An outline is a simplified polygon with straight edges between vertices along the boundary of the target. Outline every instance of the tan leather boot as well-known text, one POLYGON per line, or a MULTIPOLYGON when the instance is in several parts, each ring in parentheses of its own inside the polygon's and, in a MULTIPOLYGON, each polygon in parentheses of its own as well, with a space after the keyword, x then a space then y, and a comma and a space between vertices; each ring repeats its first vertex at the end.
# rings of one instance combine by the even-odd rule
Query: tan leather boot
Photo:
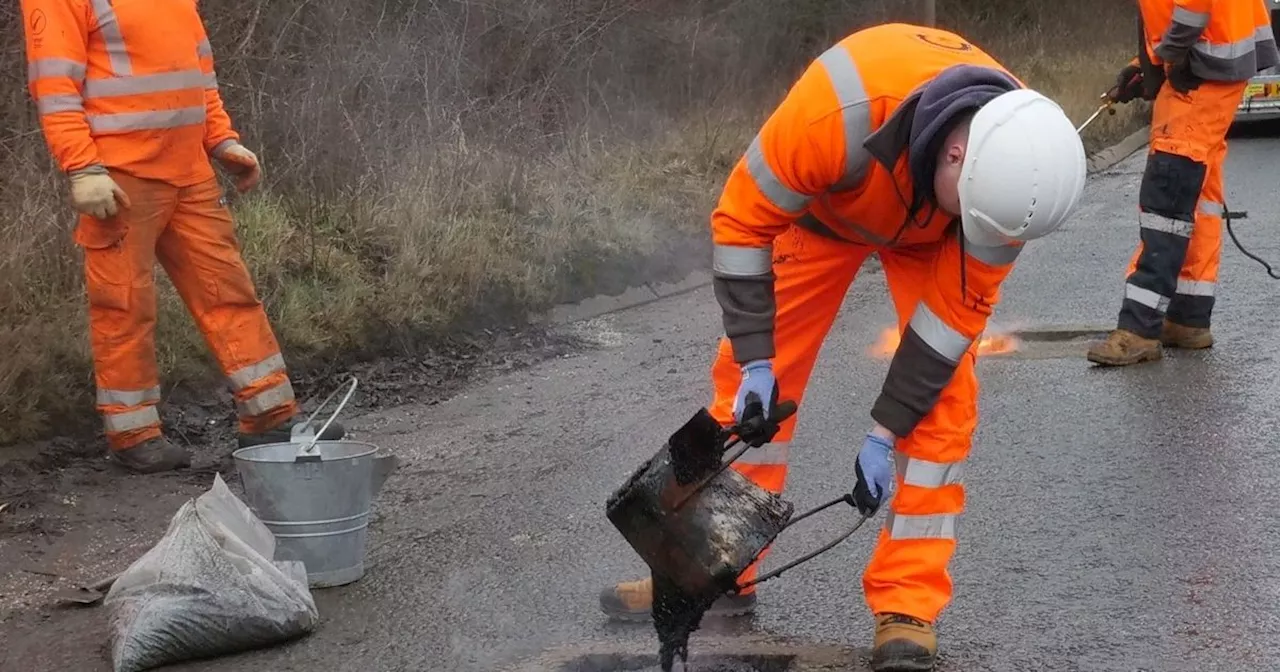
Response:
POLYGON ((134 473, 149 474, 183 468, 190 466, 190 455, 187 450, 171 442, 166 438, 161 437, 145 441, 128 449, 110 452, 111 458, 134 473))
POLYGON ((912 672, 932 670, 936 660, 937 648, 936 636, 930 623, 903 614, 886 613, 877 615, 877 624, 870 668, 875 672, 912 672))
MULTIPOLYGON (((652 618, 653 589, 651 577, 639 580, 623 582, 602 591, 600 595, 600 604, 602 611, 611 617, 624 620, 647 620, 652 618)), ((740 616, 749 614, 754 611, 756 596, 753 591, 745 594, 726 595, 717 600, 707 612, 707 616, 740 616)))
POLYGON ((1111 332, 1105 340, 1094 344, 1087 353, 1087 359, 1096 364, 1108 366, 1123 366, 1162 359, 1163 353, 1159 339, 1147 339, 1125 329, 1116 329, 1111 332))
POLYGON ((1185 349, 1201 349, 1211 347, 1214 343, 1214 339, 1209 328, 1190 327, 1166 320, 1164 322, 1160 340, 1164 346, 1185 349))

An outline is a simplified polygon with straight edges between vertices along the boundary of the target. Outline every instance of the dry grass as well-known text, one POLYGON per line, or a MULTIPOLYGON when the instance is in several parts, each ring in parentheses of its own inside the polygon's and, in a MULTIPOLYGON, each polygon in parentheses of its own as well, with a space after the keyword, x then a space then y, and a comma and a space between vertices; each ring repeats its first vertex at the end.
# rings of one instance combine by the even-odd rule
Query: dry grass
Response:
MULTIPOLYGON (((456 0, 444 3, 433 0, 227 0, 203 5, 228 105, 248 145, 258 150, 269 178, 260 193, 234 203, 246 256, 292 364, 393 351, 406 343, 479 323, 515 319, 550 302, 705 261, 706 217, 727 172, 758 124, 808 60, 841 35, 873 21, 911 19, 916 1, 861 2, 748 0, 456 0)), ((0 260, 0 444, 94 422, 80 260, 68 234, 73 223, 60 181, 51 170, 26 91, 15 2, 0 8, 0 156, 12 177, 0 184, 5 244, 0 260)), ((1132 50, 1132 8, 1110 0, 1052 3, 942 0, 939 23, 963 31, 1083 120, 1132 50)), ((204 384, 214 379, 205 346, 167 282, 163 282, 158 352, 166 384, 204 384)), ((1137 127, 1133 109, 1091 126, 1086 142, 1093 150, 1137 127)))

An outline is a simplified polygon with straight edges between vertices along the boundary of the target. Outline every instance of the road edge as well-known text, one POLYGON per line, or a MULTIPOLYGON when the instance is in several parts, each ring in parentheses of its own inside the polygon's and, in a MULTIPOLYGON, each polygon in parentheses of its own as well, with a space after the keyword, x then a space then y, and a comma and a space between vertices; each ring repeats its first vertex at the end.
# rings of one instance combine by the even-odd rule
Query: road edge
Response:
MULTIPOLYGON (((664 299, 695 291, 711 284, 712 276, 707 271, 695 270, 682 280, 671 283, 646 283, 630 287, 619 294, 611 295, 600 294, 574 303, 560 304, 535 318, 534 322, 545 325, 559 326, 591 319, 612 313, 649 304, 664 299)), ((1094 175, 1110 169, 1147 144, 1150 127, 1144 126, 1117 143, 1098 151, 1088 159, 1088 174, 1094 175)))

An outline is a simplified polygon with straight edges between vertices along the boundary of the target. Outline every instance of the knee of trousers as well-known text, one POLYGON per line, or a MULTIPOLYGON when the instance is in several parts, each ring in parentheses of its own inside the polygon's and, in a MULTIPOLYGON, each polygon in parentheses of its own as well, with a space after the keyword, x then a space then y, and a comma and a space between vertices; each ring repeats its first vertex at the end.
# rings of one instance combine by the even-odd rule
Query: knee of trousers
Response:
POLYGON ((1143 212, 1185 222, 1194 222, 1197 207, 1206 178, 1207 166, 1186 156, 1155 150, 1148 156, 1140 188, 1139 205, 1143 212))

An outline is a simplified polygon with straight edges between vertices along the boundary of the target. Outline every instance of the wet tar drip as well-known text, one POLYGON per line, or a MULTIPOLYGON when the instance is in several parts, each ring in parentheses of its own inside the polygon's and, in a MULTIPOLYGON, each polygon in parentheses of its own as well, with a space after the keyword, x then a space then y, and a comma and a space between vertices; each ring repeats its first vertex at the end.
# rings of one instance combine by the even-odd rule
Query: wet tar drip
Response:
POLYGON ((653 574, 653 605, 652 609, 654 624, 660 640, 660 661, 662 672, 672 672, 677 656, 684 667, 688 659, 688 643, 691 633, 698 629, 703 616, 718 597, 701 598, 689 595, 663 576, 653 574))

